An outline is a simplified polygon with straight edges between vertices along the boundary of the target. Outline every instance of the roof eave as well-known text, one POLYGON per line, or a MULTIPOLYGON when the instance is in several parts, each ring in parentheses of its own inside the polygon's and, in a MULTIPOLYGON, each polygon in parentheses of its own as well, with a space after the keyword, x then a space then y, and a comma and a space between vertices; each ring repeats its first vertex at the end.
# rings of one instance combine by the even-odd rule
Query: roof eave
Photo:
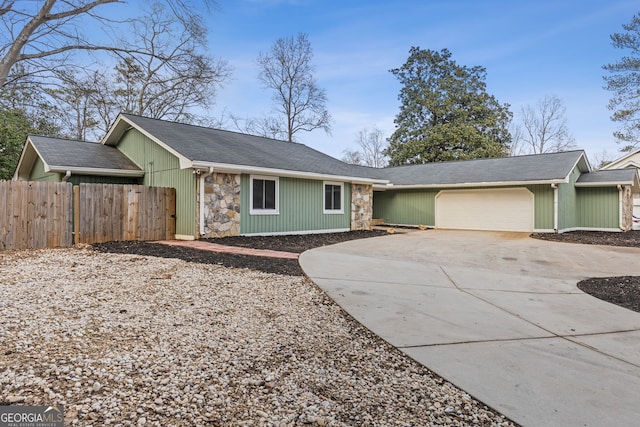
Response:
POLYGON ((295 178, 321 180, 336 180, 360 184, 377 184, 386 185, 390 181, 377 179, 344 175, 338 175, 299 171, 251 166, 199 161, 193 161, 191 167, 195 169, 203 169, 208 170, 211 168, 214 172, 231 173, 238 173, 257 174, 270 175, 295 178))
POLYGON ((554 179, 550 180, 515 181, 483 182, 460 183, 442 184, 409 184, 401 185, 390 184, 383 188, 385 189, 429 189, 452 188, 468 188, 491 187, 517 186, 532 185, 546 185, 567 183, 568 179, 554 179))

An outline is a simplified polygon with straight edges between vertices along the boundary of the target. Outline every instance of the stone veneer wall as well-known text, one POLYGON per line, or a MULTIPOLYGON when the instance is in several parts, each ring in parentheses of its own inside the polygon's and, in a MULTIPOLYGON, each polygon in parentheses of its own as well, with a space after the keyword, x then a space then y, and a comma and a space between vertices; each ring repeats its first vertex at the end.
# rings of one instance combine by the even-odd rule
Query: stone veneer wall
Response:
POLYGON ((351 204, 351 230, 371 230, 373 212, 373 185, 357 184, 352 184, 351 187, 352 191, 351 204))
POLYGON ((214 173, 204 178, 204 237, 211 237, 215 238, 219 237, 236 236, 240 235, 240 202, 241 178, 240 174, 214 173))
POLYGON ((633 227, 633 197, 632 190, 631 186, 623 186, 622 203, 622 221, 621 228, 625 231, 630 231, 633 227))

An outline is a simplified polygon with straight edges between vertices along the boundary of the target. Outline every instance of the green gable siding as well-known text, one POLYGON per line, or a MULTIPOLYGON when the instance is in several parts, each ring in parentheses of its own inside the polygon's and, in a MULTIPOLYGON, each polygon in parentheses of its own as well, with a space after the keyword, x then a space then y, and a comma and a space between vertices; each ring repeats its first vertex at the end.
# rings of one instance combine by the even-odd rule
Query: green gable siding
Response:
POLYGON ((61 182, 61 175, 57 173, 51 173, 53 172, 46 173, 44 169, 44 163, 40 157, 37 157, 29 176, 30 181, 56 182, 61 182))
POLYGON ((198 220, 196 216, 196 176, 191 169, 181 170, 178 158, 138 131, 134 129, 127 132, 118 143, 118 149, 144 170, 145 174, 142 184, 150 186, 171 187, 176 189, 176 234, 196 237, 196 229, 198 220))
POLYGON ((377 219, 383 219, 386 224, 403 225, 416 225, 435 226, 435 200, 438 190, 400 190, 392 191, 374 192, 373 217, 377 219))
POLYGON ((615 187, 583 187, 577 189, 578 227, 604 229, 619 229, 619 190, 615 187))
POLYGON ((323 214, 323 202, 324 192, 323 181, 279 177, 279 214, 273 215, 250 215, 251 202, 250 197, 250 176, 244 173, 241 177, 241 213, 240 230, 241 234, 261 234, 350 229, 351 187, 349 183, 344 183, 344 214, 323 214))
POLYGON ((578 168, 574 168, 569 177, 569 183, 558 184, 558 231, 577 227, 578 219, 577 209, 578 209, 575 183, 580 175, 580 171, 578 168))
POLYGON ((535 211, 534 216, 534 228, 537 230, 553 230, 554 226, 554 189, 549 185, 531 185, 526 187, 534 194, 534 207, 535 211))

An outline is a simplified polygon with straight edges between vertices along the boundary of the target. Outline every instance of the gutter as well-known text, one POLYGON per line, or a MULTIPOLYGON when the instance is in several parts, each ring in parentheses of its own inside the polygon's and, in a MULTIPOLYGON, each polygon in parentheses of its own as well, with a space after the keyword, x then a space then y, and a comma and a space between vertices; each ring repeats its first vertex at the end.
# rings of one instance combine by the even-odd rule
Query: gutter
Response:
POLYGON ((216 172, 241 174, 243 173, 248 174, 271 175, 275 176, 308 179, 343 181, 358 184, 379 184, 386 185, 390 182, 387 180, 359 177, 308 172, 304 172, 281 169, 267 168, 261 167, 224 164, 208 162, 192 162, 191 168, 199 170, 200 169, 206 170, 215 169, 216 172))
POLYGON ((65 174, 62 178, 62 182, 66 182, 71 175, 71 171, 69 170, 68 169, 65 173, 65 174))
POLYGON ((558 233, 558 208, 559 210, 558 201, 558 185, 552 182, 551 187, 552 187, 554 192, 553 197, 554 201, 553 214, 553 222, 554 220, 553 228, 555 233, 558 233))
POLYGON ((461 188, 497 187, 514 186, 539 185, 555 185, 564 183, 568 183, 568 180, 562 179, 556 179, 552 180, 526 181, 511 181, 489 182, 454 183, 450 184, 441 183, 437 184, 419 184, 397 185, 390 183, 383 187, 374 185, 374 189, 385 190, 423 189, 438 189, 461 188))
POLYGON ((622 185, 617 185, 617 186, 619 193, 619 228, 624 231, 623 220, 623 189, 622 185))
POLYGON ((144 176, 144 171, 140 170, 109 169, 97 168, 66 167, 64 166, 50 166, 45 168, 45 172, 63 173, 64 174, 69 173, 69 174, 73 173, 77 175, 95 175, 112 176, 135 177, 140 177, 144 176))

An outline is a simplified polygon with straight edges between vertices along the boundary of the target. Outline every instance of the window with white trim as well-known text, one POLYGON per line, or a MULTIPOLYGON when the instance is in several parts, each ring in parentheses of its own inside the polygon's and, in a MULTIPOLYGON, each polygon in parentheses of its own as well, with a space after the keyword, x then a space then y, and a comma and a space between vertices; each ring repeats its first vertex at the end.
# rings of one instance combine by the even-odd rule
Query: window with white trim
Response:
POLYGON ((324 202, 323 204, 324 208, 323 213, 328 214, 340 214, 344 213, 344 199, 343 195, 344 191, 344 184, 337 182, 324 182, 324 202))
POLYGON ((258 215, 263 214, 279 214, 279 180, 277 177, 257 176, 250 176, 250 193, 251 203, 250 214, 254 214, 258 215))

